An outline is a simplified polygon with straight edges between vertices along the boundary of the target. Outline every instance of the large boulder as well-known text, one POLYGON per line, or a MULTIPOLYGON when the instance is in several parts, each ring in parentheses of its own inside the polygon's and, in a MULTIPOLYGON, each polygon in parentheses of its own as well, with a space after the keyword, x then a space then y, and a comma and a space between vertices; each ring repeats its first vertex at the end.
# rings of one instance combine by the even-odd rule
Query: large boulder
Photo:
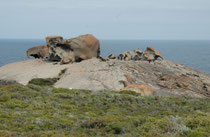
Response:
POLYGON ((60 61, 65 64, 66 63, 75 62, 79 62, 83 60, 94 58, 96 58, 100 56, 100 44, 99 40, 92 35, 90 34, 86 34, 88 35, 81 35, 81 36, 69 39, 64 39, 60 36, 55 36, 47 37, 46 40, 47 44, 49 48, 49 60, 54 61, 60 61))
POLYGON ((151 47, 147 47, 144 53, 144 57, 147 61, 149 59, 154 61, 155 60, 159 59, 157 58, 162 58, 163 60, 163 57, 161 53, 157 50, 151 47))
POLYGON ((44 58, 45 59, 46 58, 47 59, 49 54, 49 50, 48 46, 42 45, 41 46, 33 47, 27 50, 27 57, 29 58, 31 56, 35 58, 44 58))
POLYGON ((138 49, 134 50, 130 50, 126 51, 123 53, 118 55, 118 59, 121 60, 127 60, 125 61, 134 60, 141 60, 143 52, 142 50, 138 49))
POLYGON ((79 62, 83 60, 94 58, 98 58, 100 55, 100 44, 99 40, 92 35, 90 34, 86 34, 88 35, 82 35, 74 38, 68 39, 63 39, 63 37, 59 36, 50 36, 46 37, 46 40, 47 46, 39 46, 31 48, 27 50, 27 57, 32 56, 36 58, 42 58, 49 61, 59 61, 64 64, 72 62, 79 62))

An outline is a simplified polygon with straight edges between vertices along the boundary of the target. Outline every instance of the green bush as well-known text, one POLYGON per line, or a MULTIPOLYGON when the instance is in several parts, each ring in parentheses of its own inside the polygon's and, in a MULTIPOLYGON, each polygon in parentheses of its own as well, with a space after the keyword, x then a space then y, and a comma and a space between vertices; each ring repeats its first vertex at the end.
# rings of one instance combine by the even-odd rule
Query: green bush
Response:
POLYGON ((210 133, 209 132, 197 131, 193 131, 191 132, 186 136, 189 137, 209 137, 210 133))
POLYGON ((105 128, 107 132, 110 132, 116 134, 121 134, 123 132, 123 128, 125 128, 125 123, 117 122, 113 122, 115 123, 112 123, 107 126, 105 127, 107 128, 105 128))
POLYGON ((8 95, 7 95, 3 94, 5 95, 0 95, 0 102, 5 102, 11 99, 12 98, 8 95))
POLYGON ((58 79, 59 78, 45 78, 47 79, 41 78, 36 78, 31 80, 30 79, 29 84, 31 84, 43 86, 51 86, 55 84, 53 83, 56 83, 58 79))
POLYGON ((100 91, 94 92, 87 90, 72 90, 61 88, 54 88, 48 84, 44 84, 45 86, 40 86, 39 80, 38 84, 30 84, 26 86, 18 85, 4 85, 0 86, 0 136, 72 136, 117 136, 136 137, 140 136, 145 137, 175 137, 195 137, 200 136, 208 137, 210 134, 210 99, 180 98, 160 97, 157 99, 150 97, 144 97, 129 91, 105 91, 100 91))

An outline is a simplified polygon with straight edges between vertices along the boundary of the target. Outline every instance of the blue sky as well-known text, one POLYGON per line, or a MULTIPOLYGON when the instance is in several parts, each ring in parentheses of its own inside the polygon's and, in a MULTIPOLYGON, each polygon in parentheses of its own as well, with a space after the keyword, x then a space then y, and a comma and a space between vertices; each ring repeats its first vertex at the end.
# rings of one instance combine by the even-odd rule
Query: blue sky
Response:
POLYGON ((0 0, 0 38, 18 38, 16 39, 27 38, 42 39, 49 35, 61 35, 67 38, 89 33, 93 34, 100 39, 210 39, 210 0, 0 0))

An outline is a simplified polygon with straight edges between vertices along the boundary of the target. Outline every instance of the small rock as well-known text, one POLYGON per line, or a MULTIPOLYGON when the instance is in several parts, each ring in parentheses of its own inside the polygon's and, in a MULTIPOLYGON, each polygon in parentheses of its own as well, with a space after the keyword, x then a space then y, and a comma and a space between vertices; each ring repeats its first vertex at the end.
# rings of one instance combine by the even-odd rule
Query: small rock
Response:
POLYGON ((111 54, 107 57, 110 59, 116 59, 116 55, 115 54, 111 54))
POLYGON ((99 57, 100 60, 104 62, 109 61, 109 58, 105 57, 99 57))
POLYGON ((118 59, 121 60, 127 60, 125 61, 134 60, 141 60, 143 52, 142 50, 138 49, 134 50, 129 50, 119 55, 118 54, 118 59))

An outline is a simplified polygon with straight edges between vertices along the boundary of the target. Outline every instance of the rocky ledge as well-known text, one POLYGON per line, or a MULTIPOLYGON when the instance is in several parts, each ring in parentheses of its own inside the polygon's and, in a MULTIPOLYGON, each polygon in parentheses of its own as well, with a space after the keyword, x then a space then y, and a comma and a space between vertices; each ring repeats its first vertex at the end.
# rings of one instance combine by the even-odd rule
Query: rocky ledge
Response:
POLYGON ((141 60, 136 61, 132 60, 128 61, 120 60, 110 59, 106 61, 102 61, 101 59, 93 58, 77 63, 60 65, 59 63, 42 61, 42 59, 32 59, 6 65, 0 68, 0 79, 1 83, 5 84, 5 81, 14 83, 14 81, 21 84, 26 85, 30 82, 29 81, 35 78, 57 78, 57 80, 53 86, 58 88, 79 89, 86 89, 95 91, 106 90, 110 90, 114 91, 119 90, 131 90, 139 93, 144 96, 185 96, 203 98, 210 98, 210 75, 193 69, 178 63, 173 62, 168 60, 157 60, 154 62, 145 61, 141 60))

